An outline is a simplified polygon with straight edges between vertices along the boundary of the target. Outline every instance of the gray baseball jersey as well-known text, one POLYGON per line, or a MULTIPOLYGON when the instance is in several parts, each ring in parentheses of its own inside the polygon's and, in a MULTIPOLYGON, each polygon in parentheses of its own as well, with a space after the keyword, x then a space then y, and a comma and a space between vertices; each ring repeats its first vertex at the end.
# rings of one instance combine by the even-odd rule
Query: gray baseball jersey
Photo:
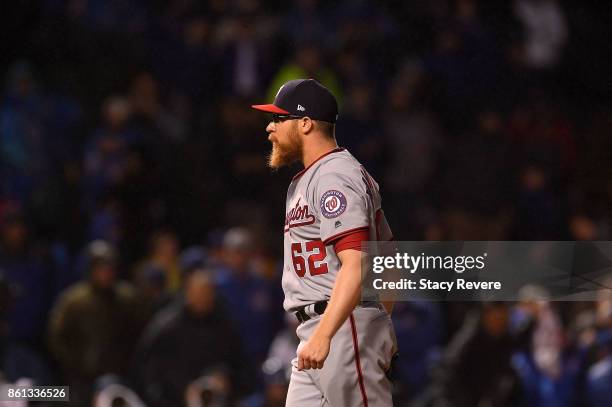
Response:
POLYGON ((284 308, 289 311, 315 302, 329 299, 341 264, 332 243, 345 236, 358 231, 368 231, 369 240, 384 241, 392 239, 392 234, 381 208, 381 199, 378 185, 361 165, 349 152, 342 148, 337 148, 321 157, 294 177, 288 189, 286 204, 286 215, 284 229, 284 266, 282 284, 285 295, 284 308))

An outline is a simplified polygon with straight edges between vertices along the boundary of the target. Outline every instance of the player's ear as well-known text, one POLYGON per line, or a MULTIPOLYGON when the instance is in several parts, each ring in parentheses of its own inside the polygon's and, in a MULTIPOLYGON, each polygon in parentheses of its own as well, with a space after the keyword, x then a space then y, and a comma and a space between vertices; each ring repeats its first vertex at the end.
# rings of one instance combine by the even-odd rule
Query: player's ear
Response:
POLYGON ((300 120, 299 125, 298 127, 303 134, 307 134, 311 132, 314 128, 314 123, 309 117, 305 117, 300 120))

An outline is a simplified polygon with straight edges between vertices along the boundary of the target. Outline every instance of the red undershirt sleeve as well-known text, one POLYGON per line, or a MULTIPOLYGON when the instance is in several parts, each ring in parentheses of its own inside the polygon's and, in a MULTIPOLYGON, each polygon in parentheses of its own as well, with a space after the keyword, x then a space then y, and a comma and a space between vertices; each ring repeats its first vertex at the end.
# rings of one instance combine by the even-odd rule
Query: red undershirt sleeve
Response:
POLYGON ((352 249, 362 251, 362 241, 369 241, 369 233, 367 229, 360 229, 353 232, 340 237, 335 241, 333 242, 335 251, 337 253, 347 249, 352 249))

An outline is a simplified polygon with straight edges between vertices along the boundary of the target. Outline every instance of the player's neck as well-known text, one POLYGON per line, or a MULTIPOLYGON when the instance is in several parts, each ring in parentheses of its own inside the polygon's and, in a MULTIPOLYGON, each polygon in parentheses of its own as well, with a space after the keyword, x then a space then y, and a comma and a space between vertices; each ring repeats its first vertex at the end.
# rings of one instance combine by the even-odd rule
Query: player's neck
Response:
POLYGON ((338 146, 335 140, 322 140, 309 146, 303 149, 303 154, 302 161, 305 168, 309 167, 310 165, 322 156, 335 149, 339 147, 338 146))

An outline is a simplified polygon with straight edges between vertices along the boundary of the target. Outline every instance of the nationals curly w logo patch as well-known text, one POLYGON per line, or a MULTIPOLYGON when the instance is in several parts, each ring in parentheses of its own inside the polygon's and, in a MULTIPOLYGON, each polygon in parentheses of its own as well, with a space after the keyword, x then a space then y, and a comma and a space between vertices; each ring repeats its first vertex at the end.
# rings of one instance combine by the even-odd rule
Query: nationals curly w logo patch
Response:
POLYGON ((346 198, 340 191, 334 190, 329 190, 324 193, 321 198, 320 202, 320 206, 321 212, 323 216, 329 219, 334 218, 342 214, 346 210, 347 206, 347 202, 346 198))

